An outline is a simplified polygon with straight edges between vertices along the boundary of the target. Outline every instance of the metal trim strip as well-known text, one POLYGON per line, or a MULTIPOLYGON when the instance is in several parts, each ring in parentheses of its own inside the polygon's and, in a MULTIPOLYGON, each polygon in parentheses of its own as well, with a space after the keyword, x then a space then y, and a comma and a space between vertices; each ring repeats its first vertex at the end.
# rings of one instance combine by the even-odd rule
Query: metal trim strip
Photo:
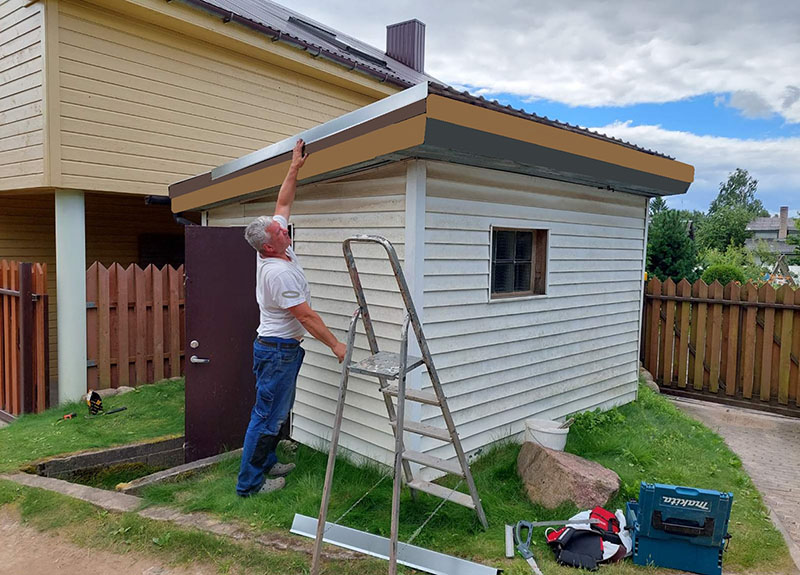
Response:
MULTIPOLYGON (((462 575, 498 575, 501 570, 419 547, 398 542, 398 563, 419 570, 436 575, 451 575, 455 573, 462 575)), ((389 558, 389 539, 336 524, 326 522, 324 541, 348 549, 386 560, 389 558)), ((296 513, 290 532, 299 535, 315 539, 318 519, 296 513)))
POLYGON ((331 136, 420 101, 426 99, 428 94, 428 83, 424 82, 363 107, 344 115, 290 137, 215 168, 211 172, 211 181, 215 180, 266 160, 291 152, 298 138, 302 138, 307 145, 331 136))

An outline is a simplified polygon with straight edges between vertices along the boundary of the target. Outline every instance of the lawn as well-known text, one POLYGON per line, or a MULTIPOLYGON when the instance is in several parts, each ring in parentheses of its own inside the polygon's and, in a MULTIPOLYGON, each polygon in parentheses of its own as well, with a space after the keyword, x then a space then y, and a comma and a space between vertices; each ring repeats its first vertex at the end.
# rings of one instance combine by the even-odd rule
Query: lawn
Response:
MULTIPOLYGON (((640 480, 683 485, 734 492, 734 500, 730 531, 734 536, 725 558, 725 573, 790 573, 792 563, 781 536, 771 524, 760 497, 738 460, 715 433, 679 412, 668 400, 641 386, 639 401, 604 413, 589 413, 578 416, 569 436, 567 450, 615 469, 624 484, 619 494, 606 506, 610 509, 623 508, 625 500, 637 496, 640 480)), ((522 519, 539 520, 566 518, 577 510, 569 504, 551 512, 528 502, 515 469, 519 445, 497 445, 474 462, 471 468, 491 526, 485 533, 470 510, 446 503, 412 542, 421 546, 499 567, 512 574, 531 573, 526 563, 519 558, 510 560, 503 558, 503 525, 522 519)), ((289 477, 286 489, 268 496, 240 499, 233 493, 239 459, 227 460, 182 482, 151 487, 142 494, 149 505, 167 504, 188 511, 203 511, 246 523, 255 531, 287 533, 295 513, 317 516, 327 455, 302 446, 294 454, 283 456, 297 462, 298 467, 289 477)), ((335 520, 369 489, 375 487, 340 523, 388 537, 391 483, 380 467, 358 468, 341 459, 337 464, 329 520, 335 520)), ((406 541, 441 500, 423 494, 413 503, 405 490, 401 507, 400 541, 406 541)), ((575 573, 574 569, 557 566, 543 541, 543 529, 534 552, 543 570, 547 575, 575 573)), ((602 569, 608 575, 644 572, 629 562, 602 569)), ((355 562, 353 573, 382 573, 386 567, 379 564, 355 562)), ((0 444, 5 445, 2 437, 25 419, 0 432, 0 444)), ((342 572, 343 565, 330 565, 329 572, 342 572)))
POLYGON ((88 407, 85 402, 68 403, 40 414, 20 416, 12 425, 0 429, 0 473, 16 470, 27 463, 56 455, 121 445, 149 439, 184 435, 184 380, 167 380, 154 385, 146 385, 126 394, 106 398, 103 402, 104 409, 108 411, 117 407, 128 407, 125 411, 109 415, 89 416, 88 407), (67 420, 60 420, 62 415, 76 413, 77 417, 67 420))

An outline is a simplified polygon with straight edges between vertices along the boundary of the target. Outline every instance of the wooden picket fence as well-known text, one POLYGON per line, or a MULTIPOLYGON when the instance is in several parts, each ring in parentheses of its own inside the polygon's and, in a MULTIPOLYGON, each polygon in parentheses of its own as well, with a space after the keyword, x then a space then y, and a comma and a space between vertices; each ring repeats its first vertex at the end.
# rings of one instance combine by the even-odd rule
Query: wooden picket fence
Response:
POLYGON ((0 260, 0 419, 6 420, 23 413, 35 413, 47 409, 49 402, 48 303, 46 291, 46 265, 38 263, 22 263, 14 261, 0 260))
POLYGON ((160 269, 152 265, 143 269, 133 264, 125 268, 119 264, 113 264, 108 268, 95 261, 87 271, 87 347, 88 365, 87 384, 89 389, 99 389, 148 383, 183 374, 184 310, 184 268, 167 266, 160 269))
POLYGON ((643 364, 666 393, 710 399, 724 403, 743 405, 799 417, 798 384, 800 376, 800 292, 787 285, 776 288, 768 284, 758 286, 748 283, 742 286, 734 281, 724 287, 717 281, 708 285, 700 279, 692 285, 685 279, 676 284, 672 279, 662 282, 654 278, 646 285, 642 345, 643 364))

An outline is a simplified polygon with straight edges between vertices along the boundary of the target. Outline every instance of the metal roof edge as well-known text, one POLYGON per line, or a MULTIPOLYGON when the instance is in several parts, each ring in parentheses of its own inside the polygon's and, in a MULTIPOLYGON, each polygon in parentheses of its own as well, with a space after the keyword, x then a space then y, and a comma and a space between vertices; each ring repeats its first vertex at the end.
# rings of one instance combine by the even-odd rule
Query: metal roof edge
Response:
POLYGON ((428 95, 428 82, 423 82, 413 87, 394 94, 324 123, 217 167, 211 171, 211 181, 218 179, 253 165, 292 151, 298 139, 303 139, 307 145, 360 125, 366 122, 426 99, 428 95))

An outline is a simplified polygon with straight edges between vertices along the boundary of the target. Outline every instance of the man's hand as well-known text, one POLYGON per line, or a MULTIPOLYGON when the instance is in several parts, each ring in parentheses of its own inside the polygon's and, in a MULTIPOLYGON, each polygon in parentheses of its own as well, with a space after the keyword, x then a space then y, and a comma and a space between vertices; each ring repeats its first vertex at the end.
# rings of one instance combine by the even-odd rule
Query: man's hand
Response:
POLYGON ((302 139, 298 139, 296 143, 292 153, 292 157, 291 166, 298 170, 303 166, 305 162, 308 157, 308 153, 305 152, 305 143, 302 139))
POLYGON ((343 363, 346 352, 346 345, 338 341, 335 346, 331 349, 336 356, 339 362, 339 363, 343 363))

